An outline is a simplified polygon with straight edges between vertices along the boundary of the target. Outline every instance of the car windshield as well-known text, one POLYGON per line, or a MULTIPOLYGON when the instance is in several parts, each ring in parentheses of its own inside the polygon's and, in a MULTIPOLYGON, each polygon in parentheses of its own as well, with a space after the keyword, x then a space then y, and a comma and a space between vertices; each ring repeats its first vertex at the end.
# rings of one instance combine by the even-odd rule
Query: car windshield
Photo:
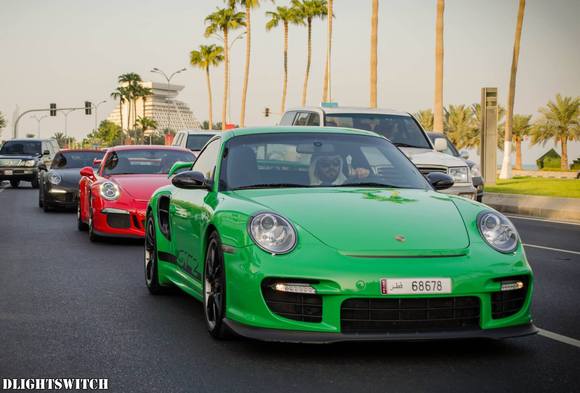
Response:
POLYGON ((0 155, 41 155, 41 141, 7 141, 0 150, 0 155))
POLYGON ((451 141, 445 136, 441 134, 428 133, 428 135, 432 142, 434 143, 436 138, 444 138, 447 142, 447 148, 441 152, 455 157, 459 157, 461 155, 460 154, 455 147, 451 141))
POLYGON ((188 135, 186 146, 188 149, 196 151, 200 151, 207 142, 212 136, 213 135, 188 135))
POLYGON ((94 159, 102 159, 104 153, 100 151, 71 151, 63 152, 61 151, 55 155, 51 168, 56 169, 77 168, 81 168, 89 166, 94 166, 94 159))
POLYGON ((193 153, 179 150, 161 149, 139 149, 135 150, 121 150, 113 151, 107 155, 106 162, 104 162, 102 176, 133 174, 167 174, 175 162, 180 161, 190 162, 194 161, 194 157, 193 153))
POLYGON ((409 116, 387 115, 370 113, 366 114, 344 114, 327 114, 325 117, 325 126, 343 127, 367 130, 372 131, 387 138, 395 145, 401 147, 414 147, 428 149, 432 149, 423 132, 413 118, 409 116))
POLYGON ((280 133, 248 135, 235 137, 228 141, 224 151, 220 174, 220 189, 225 190, 260 188, 303 187, 383 187, 428 189, 427 183, 412 163, 395 147, 385 139, 377 137, 351 134, 317 133, 280 133))

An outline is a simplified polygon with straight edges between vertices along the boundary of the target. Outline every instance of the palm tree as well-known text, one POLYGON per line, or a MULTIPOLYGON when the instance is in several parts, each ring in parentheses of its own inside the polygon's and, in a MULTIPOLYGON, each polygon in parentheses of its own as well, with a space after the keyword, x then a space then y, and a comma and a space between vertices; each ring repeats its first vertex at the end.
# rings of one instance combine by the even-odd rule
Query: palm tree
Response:
POLYGON ((307 29, 307 61, 302 95, 301 104, 302 106, 306 105, 309 75, 310 71, 312 50, 312 22, 314 18, 324 19, 327 14, 327 5, 326 0, 292 0, 292 7, 301 18, 306 21, 307 29))
POLYGON ((287 91, 288 69, 288 40, 289 24, 302 24, 303 22, 300 16, 297 14, 296 9, 282 6, 278 6, 275 11, 270 11, 266 12, 266 16, 270 18, 266 24, 266 29, 269 31, 278 26, 281 22, 283 25, 284 42, 283 61, 283 65, 284 71, 281 107, 280 111, 282 114, 285 110, 285 106, 287 91))
POLYGON ((522 157, 521 144, 523 140, 524 136, 529 135, 532 126, 530 122, 532 115, 514 115, 513 121, 512 134, 513 139, 512 139, 515 144, 516 156, 514 169, 518 170, 522 170, 522 157))
POLYGON ((6 125, 6 123, 4 115, 3 115, 1 111, 0 114, 0 129, 4 128, 6 125))
POLYGON ((126 94, 125 99, 129 102, 128 121, 127 123, 128 129, 135 126, 136 110, 136 100, 142 80, 139 74, 135 73, 127 73, 119 76, 118 78, 118 82, 127 84, 125 89, 126 94), (134 115, 131 119, 132 108, 134 115), (133 118, 133 123, 130 122, 133 118))
POLYGON ((511 163, 510 156, 511 152, 512 130, 513 113, 514 107, 516 81, 516 77, 519 55, 522 28, 525 9, 525 0, 520 0, 519 5, 516 28, 515 35, 512 61, 508 93, 507 110, 507 114, 505 130, 505 138, 504 153, 501 171, 500 172, 500 179, 507 179, 511 178, 511 163))
POLYGON ((238 12, 233 7, 219 8, 213 13, 204 18, 207 25, 205 32, 205 36, 208 37, 215 34, 219 36, 219 32, 223 33, 224 51, 224 92, 222 108, 222 130, 225 130, 227 110, 229 83, 229 35, 230 31, 237 29, 246 25, 245 20, 245 14, 242 12, 238 12))
POLYGON ((379 5, 378 0, 372 0, 371 30, 370 72, 370 108, 377 108, 377 64, 378 66, 377 57, 378 33, 378 9, 379 5))
POLYGON ((64 148, 64 145, 65 147, 67 141, 65 140, 67 139, 64 134, 65 133, 60 132, 56 132, 53 136, 53 137, 57 142, 60 148, 64 148))
POLYGON ((557 143, 561 143, 562 154, 561 157, 561 170, 569 170, 568 163, 567 145, 568 141, 580 140, 580 97, 563 97, 557 93, 555 102, 549 101, 546 106, 538 109, 542 116, 532 128, 532 144, 543 143, 555 137, 557 143))
POLYGON ((331 100, 330 83, 331 61, 332 30, 332 21, 334 16, 333 9, 333 0, 327 0, 327 48, 325 66, 324 72, 323 91, 322 101, 327 102, 331 100))
MULTIPOLYGON (((152 129, 156 129, 158 125, 156 121, 154 119, 143 116, 142 117, 138 117, 136 123, 142 130, 143 131, 143 135, 145 135, 146 131, 152 129)), ((150 145, 151 143, 151 135, 150 137, 150 145)))
POLYGON ((474 118, 472 109, 465 105, 449 105, 445 112, 445 133, 449 138, 459 149, 464 148, 470 148, 476 146, 479 142, 479 133, 474 126, 474 118))
POLYGON ((142 100, 142 117, 146 117, 145 112, 146 102, 147 98, 153 95, 153 90, 150 88, 139 85, 137 91, 137 97, 141 98, 142 100))
POLYGON ((119 100, 119 104, 120 122, 121 129, 123 132, 123 115, 122 106, 125 101, 127 94, 126 88, 122 87, 117 87, 117 89, 113 91, 110 95, 114 100, 119 100))
POLYGON ((437 0, 436 32, 435 59, 435 88, 434 111, 434 126, 433 130, 436 132, 442 132, 444 128, 443 111, 443 72, 444 50, 444 16, 445 0, 437 0))
POLYGON ((213 125, 213 113, 212 94, 210 72, 210 66, 217 66, 224 60, 223 47, 212 44, 210 45, 200 45, 199 50, 194 50, 190 52, 190 63, 193 67, 197 67, 204 70, 206 75, 207 88, 208 92, 209 114, 209 124, 213 125))
POLYGON ((425 130, 429 131, 433 130, 434 115, 431 109, 424 109, 426 110, 421 110, 414 114, 414 115, 417 120, 425 130))

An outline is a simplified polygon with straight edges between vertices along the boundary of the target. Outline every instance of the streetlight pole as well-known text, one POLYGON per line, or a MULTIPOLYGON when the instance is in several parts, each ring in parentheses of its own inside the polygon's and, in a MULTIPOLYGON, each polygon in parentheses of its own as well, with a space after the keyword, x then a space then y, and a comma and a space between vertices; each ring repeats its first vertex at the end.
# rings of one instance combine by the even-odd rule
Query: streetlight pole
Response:
POLYGON ((95 126, 94 130, 96 131, 98 128, 98 107, 102 104, 107 102, 107 100, 104 100, 96 104, 93 104, 93 107, 95 111, 95 126))
POLYGON ((32 116, 37 122, 37 128, 38 138, 42 137, 41 136, 41 125, 40 127, 41 120, 47 117, 49 117, 49 115, 46 115, 39 117, 35 115, 36 116, 32 116))
MULTIPOLYGON (((167 83, 167 89, 169 92, 170 86, 170 82, 173 77, 178 74, 187 70, 185 67, 174 72, 169 76, 163 71, 160 69, 156 67, 155 67, 150 71, 153 73, 158 73, 162 75, 166 79, 167 83)), ((186 128, 184 124, 182 117, 181 119, 181 114, 178 109, 176 104, 175 107, 176 111, 177 110, 183 128, 186 128)), ((169 111, 167 111, 167 115, 168 125, 169 127, 169 111)))
POLYGON ((63 109, 62 113, 64 114, 65 118, 65 138, 68 138, 68 115, 78 109, 70 109, 72 110, 64 111, 63 109))

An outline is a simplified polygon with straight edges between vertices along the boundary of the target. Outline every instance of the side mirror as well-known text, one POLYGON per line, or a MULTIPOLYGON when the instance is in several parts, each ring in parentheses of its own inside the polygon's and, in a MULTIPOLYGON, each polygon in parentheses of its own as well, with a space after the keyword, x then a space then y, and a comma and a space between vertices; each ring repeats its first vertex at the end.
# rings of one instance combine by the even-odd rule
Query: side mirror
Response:
POLYGON ((191 171, 186 171, 175 175, 172 179, 172 184, 178 188, 187 189, 210 189, 210 187, 207 183, 205 177, 201 172, 191 171))
POLYGON ((102 161, 102 159, 98 159, 96 157, 93 161, 93 166, 96 167, 100 166, 100 165, 102 161))
POLYGON ((44 150, 43 152, 43 156, 48 156, 50 155, 50 151, 48 150, 44 150))
POLYGON ((87 177, 93 179, 95 178, 94 172, 92 167, 85 167, 80 170, 81 177, 82 176, 87 177))
POLYGON ((447 148, 447 140, 444 138, 436 138, 434 142, 434 147, 436 151, 441 152, 445 151, 447 148))
POLYGON ((426 177, 428 181, 433 187, 436 191, 447 189, 454 185, 454 181, 452 177, 446 174, 439 172, 432 172, 428 174, 427 173, 426 177))
POLYGON ((182 170, 188 168, 186 169, 190 169, 193 164, 193 162, 189 162, 177 161, 179 162, 175 162, 171 168, 168 173, 168 178, 177 173, 183 172, 182 170))
POLYGON ((460 157, 465 160, 469 159, 469 154, 467 150, 461 150, 460 153, 460 157))

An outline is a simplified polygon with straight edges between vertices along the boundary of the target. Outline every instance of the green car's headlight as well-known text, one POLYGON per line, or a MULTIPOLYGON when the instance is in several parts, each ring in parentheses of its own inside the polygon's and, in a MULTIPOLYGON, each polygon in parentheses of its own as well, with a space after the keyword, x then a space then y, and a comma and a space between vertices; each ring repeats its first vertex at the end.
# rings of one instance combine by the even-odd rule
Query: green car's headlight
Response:
POLYGON ((491 247, 500 252, 505 253, 512 253, 517 247, 519 237, 515 228, 511 222, 507 218, 500 214, 488 211, 484 211, 479 214, 477 220, 478 228, 483 238, 491 247))
POLYGON ((269 253, 278 254, 282 254, 290 252, 296 246, 296 233, 292 225, 285 218, 273 213, 260 213, 250 219, 249 226, 249 233, 254 242, 261 248, 269 253))
POLYGON ((111 182, 106 182, 100 185, 100 193, 103 198, 107 200, 114 200, 118 199, 120 195, 120 191, 118 186, 115 183, 111 182))
POLYGON ((56 173, 50 173, 48 177, 48 181, 52 184, 54 185, 58 185, 61 181, 62 179, 60 175, 56 173))
POLYGON ((465 183, 469 182, 468 173, 468 167, 450 167, 448 173, 453 179, 455 183, 465 183))

